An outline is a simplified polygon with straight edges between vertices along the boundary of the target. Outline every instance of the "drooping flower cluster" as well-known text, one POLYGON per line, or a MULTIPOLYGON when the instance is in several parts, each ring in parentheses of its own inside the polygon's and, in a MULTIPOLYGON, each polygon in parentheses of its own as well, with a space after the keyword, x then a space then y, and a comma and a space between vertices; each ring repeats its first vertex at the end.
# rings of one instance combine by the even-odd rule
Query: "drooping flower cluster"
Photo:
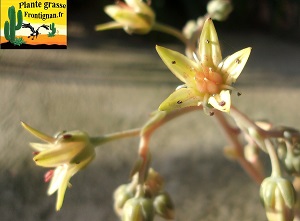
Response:
POLYGON ((91 144, 89 136, 85 132, 79 131, 64 131, 57 134, 53 137, 45 134, 37 130, 22 122, 22 126, 32 134, 47 143, 29 143, 35 151, 33 159, 37 165, 42 167, 51 168, 44 176, 45 182, 50 182, 47 194, 51 195, 57 191, 57 195, 56 210, 60 210, 62 206, 66 188, 71 185, 69 182, 70 178, 80 170, 84 168, 92 161, 95 156, 94 146, 91 144))
POLYGON ((231 104, 231 92, 234 88, 231 86, 236 80, 242 71, 247 61, 251 51, 251 48, 246 48, 231 55, 222 60, 221 52, 217 34, 215 28, 211 19, 207 19, 205 23, 200 37, 197 54, 194 54, 195 61, 190 59, 183 55, 175 51, 159 46, 156 47, 158 53, 164 62, 176 77, 185 84, 179 87, 160 105, 159 110, 164 111, 168 111, 185 107, 203 105, 205 111, 207 112, 211 106, 214 108, 224 112, 229 112, 231 104))
POLYGON ((99 31, 122 28, 129 34, 135 33, 136 34, 146 34, 151 31, 153 25, 155 21, 155 14, 151 8, 147 4, 140 0, 123 0, 126 2, 120 1, 116 1, 116 4, 107 6, 103 9, 109 16, 115 20, 115 21, 100 25, 96 26, 96 30, 99 31))

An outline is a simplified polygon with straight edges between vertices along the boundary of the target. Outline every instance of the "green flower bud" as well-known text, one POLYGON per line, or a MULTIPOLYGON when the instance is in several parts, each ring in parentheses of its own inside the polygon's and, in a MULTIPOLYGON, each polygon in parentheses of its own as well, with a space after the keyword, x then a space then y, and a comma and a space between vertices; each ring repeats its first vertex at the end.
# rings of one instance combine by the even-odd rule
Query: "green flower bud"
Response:
POLYGON ((171 220, 175 218, 175 212, 174 205, 170 196, 168 193, 164 192, 155 197, 154 201, 153 205, 154 203, 155 212, 160 216, 166 219, 171 220))
POLYGON ((137 198, 132 198, 126 201, 125 206, 124 204, 123 210, 122 221, 153 221, 155 212, 154 214, 153 202, 152 200, 148 198, 139 197, 137 198))
POLYGON ((229 14, 232 12, 233 8, 229 0, 212 0, 208 3, 207 7, 207 11, 211 17, 211 18, 215 20, 222 21, 226 20, 229 14))
POLYGON ((279 158, 287 172, 290 174, 298 176, 300 175, 300 149, 297 145, 287 144, 291 146, 289 147, 291 148, 287 148, 287 145, 284 141, 280 141, 280 139, 278 143, 277 153, 279 158))
POLYGON ((281 177, 267 177, 262 183, 260 189, 260 197, 263 204, 265 208, 267 217, 269 221, 292 221, 294 216, 293 209, 296 199, 295 191, 293 186, 290 181, 281 177))
POLYGON ((148 174, 147 178, 145 182, 145 189, 150 192, 152 196, 154 196, 156 195, 163 189, 164 183, 163 179, 158 172, 157 173, 154 169, 150 168, 148 172, 148 174))
POLYGON ((277 153, 278 157, 281 161, 285 159, 287 154, 287 148, 285 142, 281 140, 278 140, 277 145, 277 153))
POLYGON ((286 157, 284 161, 284 165, 287 171, 292 174, 296 175, 300 175, 300 157, 299 152, 297 155, 294 150, 289 151, 288 149, 286 157))
POLYGON ((113 197, 114 201, 114 208, 116 213, 121 217, 122 215, 123 208, 126 201, 132 198, 133 198, 135 193, 133 189, 132 189, 130 184, 124 184, 120 186, 115 190, 113 197))

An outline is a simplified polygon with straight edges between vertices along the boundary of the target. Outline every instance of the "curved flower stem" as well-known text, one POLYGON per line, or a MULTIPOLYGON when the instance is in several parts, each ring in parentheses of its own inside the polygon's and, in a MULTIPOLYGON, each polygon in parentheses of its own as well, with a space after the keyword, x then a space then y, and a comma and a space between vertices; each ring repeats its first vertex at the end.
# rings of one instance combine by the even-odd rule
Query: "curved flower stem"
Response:
POLYGON ((195 45, 193 45, 193 42, 188 39, 183 35, 181 31, 170 26, 156 22, 153 26, 152 29, 153 30, 162 32, 173 36, 180 40, 185 45, 186 49, 186 54, 189 58, 193 58, 193 53, 195 50, 195 45))
POLYGON ((110 21, 112 22, 108 22, 103 24, 96 25, 95 28, 96 31, 102 31, 110 29, 122 29, 123 27, 124 26, 119 23, 114 21, 110 21))
POLYGON ((153 133, 160 127, 164 124, 173 119, 186 113, 196 110, 201 110, 203 106, 199 106, 195 107, 189 107, 177 110, 170 112, 160 111, 156 111, 148 121, 143 127, 140 133, 140 137, 141 137, 140 141, 139 150, 139 156, 143 159, 138 171, 139 175, 139 176, 138 180, 139 184, 143 184, 146 178, 146 175, 148 170, 150 166, 150 160, 149 143, 152 133, 153 133))
POLYGON ((243 147, 240 142, 237 135, 241 132, 240 131, 230 125, 221 112, 217 111, 216 110, 215 115, 217 121, 222 129, 224 134, 228 141, 235 148, 237 155, 237 160, 241 166, 255 182, 259 184, 263 181, 264 177, 262 173, 258 170, 249 162, 245 159, 243 152, 243 147))
POLYGON ((233 117, 234 120, 242 125, 243 127, 248 128, 252 128, 256 130, 260 135, 264 134, 264 130, 262 129, 258 126, 244 114, 237 109, 233 106, 231 106, 230 111, 230 116, 233 117))
MULTIPOLYGON (((284 137, 284 129, 275 129, 265 130, 261 128, 257 125, 244 114, 238 110, 238 109, 233 106, 231 106, 231 109, 230 114, 237 122, 242 123, 243 126, 247 128, 251 128, 255 129, 258 134, 262 137, 267 138, 275 138, 284 137)), ((290 134, 291 137, 296 138, 300 138, 300 133, 297 131, 291 131, 290 134)))
POLYGON ((125 138, 137 136, 140 134, 141 128, 135 128, 137 129, 132 129, 124 131, 109 134, 99 137, 91 137, 90 140, 95 146, 99 146, 100 145, 111 141, 120 139, 125 138))
POLYGON ((188 39, 182 34, 182 32, 175 28, 174 28, 171 26, 156 22, 153 26, 152 29, 153 30, 162 32, 173 36, 180 40, 180 41, 186 45, 190 44, 189 43, 188 39))
POLYGON ((190 107, 174 111, 168 113, 162 118, 158 120, 153 121, 154 117, 150 118, 147 122, 144 127, 132 129, 114 133, 108 134, 102 136, 96 137, 92 137, 90 138, 90 142, 96 146, 99 146, 103 144, 108 142, 125 138, 134 137, 139 135, 143 136, 143 135, 147 134, 150 136, 157 128, 161 126, 165 123, 179 116, 192 111, 197 110, 201 110, 203 106, 198 106, 200 107, 190 107), (144 129, 148 126, 147 130, 144 129))
POLYGON ((266 146, 271 162, 272 169, 272 173, 271 176, 274 177, 281 177, 281 171, 278 158, 275 150, 273 146, 273 145, 269 139, 265 139, 265 142, 266 146))

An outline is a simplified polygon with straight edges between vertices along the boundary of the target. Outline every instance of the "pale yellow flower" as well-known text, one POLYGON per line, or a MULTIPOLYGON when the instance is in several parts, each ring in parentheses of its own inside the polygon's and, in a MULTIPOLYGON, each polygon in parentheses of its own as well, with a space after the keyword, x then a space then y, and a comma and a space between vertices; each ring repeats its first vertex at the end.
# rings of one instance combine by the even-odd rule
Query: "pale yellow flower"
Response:
POLYGON ((116 1, 116 5, 109 5, 104 8, 104 10, 109 16, 115 20, 114 22, 110 22, 105 24, 101 24, 96 26, 96 30, 100 31, 104 30, 113 29, 123 28, 127 33, 132 34, 132 33, 139 34, 147 34, 151 30, 155 20, 155 14, 151 8, 147 4, 140 0, 123 0, 126 2, 120 1, 116 1))
POLYGON ((205 23, 200 37, 197 54, 194 54, 194 61, 175 51, 159 46, 156 47, 158 53, 164 62, 176 77, 185 84, 179 87, 159 106, 159 110, 166 111, 192 106, 197 106, 202 104, 207 113, 210 106, 224 112, 229 112, 231 104, 231 92, 234 88, 231 86, 236 80, 242 71, 247 61, 251 51, 251 48, 246 48, 231 55, 222 60, 221 52, 217 34, 215 28, 211 19, 207 19, 205 23))
POLYGON ((22 126, 32 134, 47 143, 29 143, 35 151, 33 159, 37 165, 42 167, 51 168, 45 175, 45 182, 51 181, 48 190, 48 195, 51 195, 57 191, 57 195, 56 210, 60 210, 62 206, 66 188, 71 185, 69 182, 70 178, 80 170, 86 167, 93 159, 95 155, 94 146, 91 144, 89 136, 84 132, 80 131, 72 131, 68 132, 64 131, 53 137, 45 134, 37 130, 22 122, 22 126))

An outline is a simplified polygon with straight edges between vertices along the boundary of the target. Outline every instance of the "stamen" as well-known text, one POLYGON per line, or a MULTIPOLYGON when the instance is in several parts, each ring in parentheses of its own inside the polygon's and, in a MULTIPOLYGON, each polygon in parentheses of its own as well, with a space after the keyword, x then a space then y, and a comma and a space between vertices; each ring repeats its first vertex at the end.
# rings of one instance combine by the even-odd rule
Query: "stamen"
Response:
POLYGON ((218 105, 222 106, 222 107, 226 105, 226 102, 225 101, 222 101, 218 103, 220 104, 218 105))
POLYGON ((46 172, 44 176, 44 182, 46 182, 46 183, 50 181, 52 178, 54 174, 54 170, 50 170, 46 172))
POLYGON ((41 152, 37 151, 35 151, 31 153, 35 156, 39 154, 41 152))

